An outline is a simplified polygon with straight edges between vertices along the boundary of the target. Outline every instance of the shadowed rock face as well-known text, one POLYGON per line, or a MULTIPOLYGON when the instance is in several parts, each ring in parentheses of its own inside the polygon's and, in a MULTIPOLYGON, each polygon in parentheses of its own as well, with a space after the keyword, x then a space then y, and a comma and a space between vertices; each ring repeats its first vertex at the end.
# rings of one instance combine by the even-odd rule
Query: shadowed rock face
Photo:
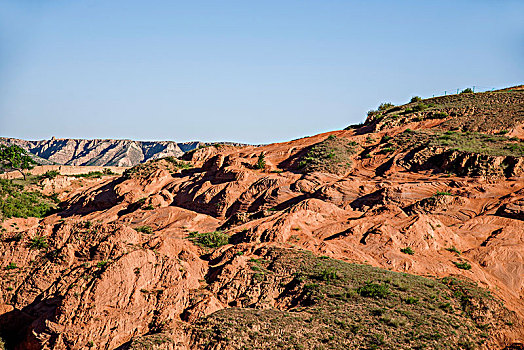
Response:
MULTIPOLYGON (((159 159, 137 166, 120 176, 70 181, 68 192, 61 192, 62 211, 42 219, 7 219, 2 225, 0 280, 0 335, 12 349, 259 349, 276 348, 389 349, 519 349, 524 341, 524 182, 520 139, 492 138, 487 158, 477 157, 476 134, 457 133, 436 148, 424 146, 438 128, 452 116, 435 123, 435 119, 410 121, 408 127, 416 132, 405 133, 406 125, 375 131, 367 125, 355 130, 336 131, 293 141, 259 147, 210 146, 186 153, 183 160, 159 159), (326 142, 351 146, 351 152, 340 153, 326 142), (47 245, 34 246, 36 237, 44 237, 47 245), (266 166, 261 170, 258 160, 263 152, 266 166), (321 165, 310 171, 303 163, 321 165), (414 147, 410 143, 417 135, 420 139, 414 147)), ((522 129, 520 121, 510 128, 508 134, 522 129)), ((63 181, 61 174, 54 181, 63 181)))
POLYGON ((157 141, 147 142, 143 141, 102 139, 93 140, 73 139, 56 139, 37 141, 31 141, 9 138, 1 138, 0 142, 19 145, 39 158, 55 163, 65 165, 121 166, 132 166, 150 160, 170 156, 179 157, 185 152, 197 148, 204 144, 197 141, 193 142, 179 143, 168 141, 157 141))

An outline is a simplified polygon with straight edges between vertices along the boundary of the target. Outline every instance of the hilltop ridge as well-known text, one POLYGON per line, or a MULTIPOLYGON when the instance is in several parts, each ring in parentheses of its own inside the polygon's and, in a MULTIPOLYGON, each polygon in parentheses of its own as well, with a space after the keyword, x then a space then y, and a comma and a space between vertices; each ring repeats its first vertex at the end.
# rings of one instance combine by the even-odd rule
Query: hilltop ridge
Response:
MULTIPOLYGON (((133 166, 146 161, 170 156, 179 157, 185 152, 210 144, 205 142, 195 141, 178 143, 173 141, 144 141, 108 139, 63 139, 53 138, 49 140, 30 141, 13 138, 1 137, 0 143, 19 145, 33 155, 39 164, 47 165, 54 164, 88 166, 117 166, 122 167, 133 166)), ((238 144, 230 143, 225 144, 238 144)))

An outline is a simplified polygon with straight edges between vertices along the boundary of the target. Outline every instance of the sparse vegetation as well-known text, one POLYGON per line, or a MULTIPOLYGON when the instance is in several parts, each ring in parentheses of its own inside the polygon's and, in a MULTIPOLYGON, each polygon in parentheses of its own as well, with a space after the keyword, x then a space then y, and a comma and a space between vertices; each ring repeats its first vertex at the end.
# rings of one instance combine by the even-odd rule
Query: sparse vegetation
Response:
POLYGON ((214 232, 201 233, 195 232, 191 232, 189 236, 190 240, 191 240, 198 245, 203 247, 210 248, 217 248, 222 246, 228 244, 229 240, 229 236, 221 231, 212 231, 214 232))
POLYGON ((469 93, 473 93, 473 90, 471 88, 467 88, 463 90, 459 93, 464 94, 469 93))
POLYGON ((378 284, 379 283, 366 282, 365 285, 357 289, 358 294, 359 294, 364 297, 379 298, 385 298, 391 293, 387 284, 382 284, 384 283, 378 284))
POLYGON ((167 157, 149 161, 145 163, 139 164, 135 166, 124 171, 123 176, 127 178, 145 178, 150 176, 158 170, 165 170, 169 171, 173 173, 179 170, 189 169, 192 168, 191 163, 184 161, 174 157, 167 157))
MULTIPOLYGON (((282 249, 272 249, 261 259, 254 259, 248 263, 257 268, 249 271, 252 277, 250 290, 264 290, 253 295, 245 294, 237 306, 220 310, 195 322, 193 334, 199 345, 214 348, 224 347, 258 349, 266 348, 313 349, 456 349, 458 340, 463 339, 478 348, 485 340, 486 331, 483 325, 488 320, 474 316, 476 310, 488 305, 500 305, 488 302, 493 297, 473 284, 455 279, 433 280, 417 276, 392 272, 364 265, 350 264, 327 258, 314 257, 311 253, 282 249), (294 301, 290 308, 259 308, 251 305, 258 303, 261 295, 270 304, 290 299, 294 301), (277 292, 268 295, 265 289, 274 284, 280 285, 277 292), (332 278, 334 270, 337 278, 332 278), (452 312, 459 309, 464 312, 452 312)), ((510 312, 497 309, 489 317, 499 318, 501 322, 507 322, 506 317, 514 319, 510 312)))
POLYGON ((36 236, 34 236, 28 243, 28 247, 33 250, 39 250, 44 249, 48 247, 48 243, 46 237, 45 237, 38 235, 36 236))
POLYGON ((453 262, 457 268, 465 270, 470 270, 472 266, 467 262, 453 262))
POLYGON ((42 217, 53 211, 56 206, 53 200, 45 196, 38 192, 25 191, 23 186, 15 184, 10 180, 0 179, 0 219, 15 217, 25 218, 30 217, 42 217))
POLYGON ((351 161, 350 156, 354 154, 357 144, 354 142, 331 135, 323 141, 312 146, 304 157, 299 161, 299 167, 305 172, 312 172, 316 171, 340 174, 348 171, 351 167, 351 161))
POLYGON ((106 260, 105 260, 98 262, 96 265, 96 267, 102 269, 106 267, 109 262, 106 260))
POLYGON ((415 253, 411 247, 408 247, 400 249, 401 252, 409 255, 414 255, 415 253))
POLYGON ((441 196, 452 196, 452 193, 445 191, 438 191, 432 196, 436 197, 441 196))
POLYGON ((264 153, 261 153, 258 158, 256 165, 256 168, 261 170, 265 168, 266 164, 265 157, 264 153))
POLYGON ((395 104, 393 104, 389 102, 384 102, 386 103, 381 103, 378 108, 378 111, 385 111, 395 106, 393 105, 395 104))
POLYGON ((444 147, 449 149, 463 152, 494 156, 501 156, 524 157, 524 142, 503 136, 492 135, 473 132, 465 132, 451 131, 441 132, 417 130, 409 133, 403 133, 395 137, 394 142, 405 149, 419 147, 444 147))
POLYGON ((454 246, 450 247, 445 249, 448 251, 453 252, 457 254, 457 255, 461 255, 461 252, 454 246))
POLYGON ((143 226, 139 226, 135 228, 135 231, 142 233, 148 234, 152 234, 153 232, 153 230, 151 226, 145 225, 143 226))
POLYGON ((422 98, 419 96, 413 96, 410 101, 410 103, 414 103, 422 101, 422 98))
POLYGON ((79 174, 70 175, 70 176, 78 178, 100 178, 105 175, 109 175, 103 172, 99 171, 91 171, 91 172, 79 174))
POLYGON ((42 180, 45 179, 53 179, 60 175, 60 172, 56 170, 50 170, 48 171, 38 177, 42 180))
POLYGON ((13 270, 18 268, 17 264, 12 262, 10 262, 5 268, 5 270, 13 270))

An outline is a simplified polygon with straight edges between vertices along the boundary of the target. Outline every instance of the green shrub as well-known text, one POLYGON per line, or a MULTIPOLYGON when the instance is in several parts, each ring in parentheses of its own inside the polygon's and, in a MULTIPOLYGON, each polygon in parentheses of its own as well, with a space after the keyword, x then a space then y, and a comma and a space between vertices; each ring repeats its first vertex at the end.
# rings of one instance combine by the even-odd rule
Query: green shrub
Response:
POLYGON ((13 270, 18 268, 19 267, 15 264, 17 263, 10 262, 5 268, 5 270, 13 270))
POLYGON ((416 112, 418 111, 422 111, 428 108, 428 106, 422 103, 420 103, 416 105, 411 109, 416 112))
POLYGON ((36 235, 38 236, 34 236, 28 243, 28 247, 33 250, 37 250, 44 249, 48 247, 48 243, 46 238, 42 236, 36 235))
POLYGON ((221 231, 212 231, 214 232, 202 233, 194 232, 190 233, 190 239, 195 243, 203 247, 212 248, 216 248, 220 247, 229 243, 229 236, 221 231))
POLYGON ((414 255, 415 252, 413 251, 411 247, 408 247, 400 249, 401 252, 409 255, 414 255))
POLYGON ((41 175, 39 177, 40 180, 47 179, 53 179, 60 175, 60 172, 56 170, 50 170, 41 175))
POLYGON ((473 93, 473 90, 471 88, 467 88, 463 90, 459 93, 464 94, 469 93, 473 93))
POLYGON ((365 282, 367 283, 363 286, 357 289, 357 293, 364 297, 381 298, 385 298, 390 295, 390 293, 389 286, 385 284, 380 284, 369 282, 365 282))
POLYGON ((168 157, 162 158, 164 159, 175 166, 178 169, 188 169, 192 168, 192 165, 190 163, 182 161, 174 157, 170 156, 168 157))
POLYGON ((452 196, 453 194, 449 192, 445 191, 437 191, 433 196, 433 197, 444 196, 452 196))
POLYGON ((339 279, 339 277, 337 273, 337 270, 333 267, 328 267, 320 272, 317 276, 317 278, 323 281, 330 282, 339 279))
POLYGON ((405 303, 410 305, 417 304, 419 301, 419 299, 414 297, 410 297, 412 296, 408 297, 402 300, 405 302, 405 303))
POLYGON ((257 169, 264 169, 266 165, 265 157, 264 153, 261 153, 258 158, 256 166, 257 169))
POLYGON ((376 153, 381 154, 385 154, 395 151, 396 148, 394 147, 385 147, 378 152, 376 153))
POLYGON ((445 249, 448 251, 453 252, 459 255, 461 255, 461 252, 455 247, 453 246, 445 249))
POLYGON ((419 96, 413 96, 410 101, 410 103, 413 103, 422 101, 422 98, 419 96))
POLYGON ((21 218, 34 217, 42 217, 48 214, 54 210, 56 206, 50 199, 39 192, 33 192, 25 191, 23 186, 15 184, 10 180, 0 179, 0 218, 6 218, 17 217, 21 218))
POLYGON ((457 268, 465 270, 470 270, 472 266, 467 262, 453 262, 457 268))
POLYGON ((391 108, 395 105, 389 102, 384 102, 386 103, 381 103, 378 108, 378 111, 386 111, 386 110, 391 108))
POLYGON ((448 114, 444 112, 436 112, 429 115, 428 114, 428 118, 433 119, 444 119, 448 117, 448 114))
POLYGON ((152 234, 153 232, 153 230, 151 226, 145 225, 144 226, 140 226, 135 228, 135 231, 147 234, 152 234))
POLYGON ((101 269, 107 266, 108 262, 107 260, 105 260, 98 262, 96 265, 96 267, 101 269))

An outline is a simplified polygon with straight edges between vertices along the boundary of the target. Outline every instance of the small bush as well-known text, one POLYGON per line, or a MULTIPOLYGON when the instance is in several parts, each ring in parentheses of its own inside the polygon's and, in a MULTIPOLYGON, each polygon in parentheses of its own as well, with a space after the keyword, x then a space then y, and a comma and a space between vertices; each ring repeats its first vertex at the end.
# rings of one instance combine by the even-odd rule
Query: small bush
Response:
POLYGON ((214 231, 212 232, 204 233, 200 233, 196 232, 190 233, 190 239, 198 245, 209 248, 216 248, 220 247, 229 243, 229 236, 221 231, 214 231))
POLYGON ((416 112, 418 111, 422 111, 428 108, 428 106, 422 103, 420 103, 416 105, 411 109, 416 112))
POLYGON ((410 305, 417 304, 419 301, 419 299, 414 297, 410 297, 412 296, 408 297, 402 300, 405 302, 405 303, 410 305))
POLYGON ((467 262, 453 262, 457 268, 465 270, 470 270, 472 266, 467 262))
POLYGON ((413 103, 422 101, 422 98, 419 96, 413 96, 410 101, 410 103, 413 103))
POLYGON ((428 116, 428 118, 433 119, 444 119, 448 117, 448 114, 444 112, 435 112, 428 116))
POLYGON ((15 264, 17 263, 10 262, 5 268, 5 270, 13 270, 18 268, 19 267, 15 264))
POLYGON ((467 88, 463 90, 459 93, 464 94, 469 93, 473 93, 473 90, 471 88, 467 88))
POLYGON ((41 175, 39 177, 40 180, 47 179, 53 179, 60 175, 60 172, 56 170, 50 170, 41 175))
POLYGON ((391 293, 389 289, 389 286, 385 284, 380 284, 368 282, 365 282, 367 283, 363 286, 357 289, 357 293, 364 297, 381 298, 386 298, 391 293))
POLYGON ((395 105, 389 102, 384 102, 386 103, 381 103, 378 108, 378 111, 386 111, 386 110, 391 108, 395 106, 395 105))
POLYGON ((48 247, 48 243, 46 238, 42 236, 37 235, 30 240, 28 244, 28 247, 33 250, 37 250, 44 249, 48 247))
POLYGON ((400 249, 401 252, 409 255, 414 255, 415 252, 413 251, 411 247, 408 247, 400 249))
POLYGON ((436 197, 441 196, 452 196, 452 193, 445 191, 438 191, 432 196, 436 197))
POLYGON ((96 265, 96 267, 101 269, 107 266, 108 262, 107 260, 105 260, 98 262, 96 265))
POLYGON ((265 157, 264 153, 261 153, 258 158, 256 166, 257 169, 264 169, 266 165, 265 157))
POLYGON ((339 277, 336 269, 332 267, 328 267, 320 272, 317 277, 319 279, 323 281, 330 282, 339 279, 339 277))
POLYGON ((135 231, 142 233, 148 234, 152 234, 153 232, 153 230, 151 226, 145 225, 144 226, 140 226, 135 228, 135 231))
POLYGON ((448 251, 453 252, 459 255, 461 255, 461 252, 455 247, 453 246, 445 249, 448 251))

